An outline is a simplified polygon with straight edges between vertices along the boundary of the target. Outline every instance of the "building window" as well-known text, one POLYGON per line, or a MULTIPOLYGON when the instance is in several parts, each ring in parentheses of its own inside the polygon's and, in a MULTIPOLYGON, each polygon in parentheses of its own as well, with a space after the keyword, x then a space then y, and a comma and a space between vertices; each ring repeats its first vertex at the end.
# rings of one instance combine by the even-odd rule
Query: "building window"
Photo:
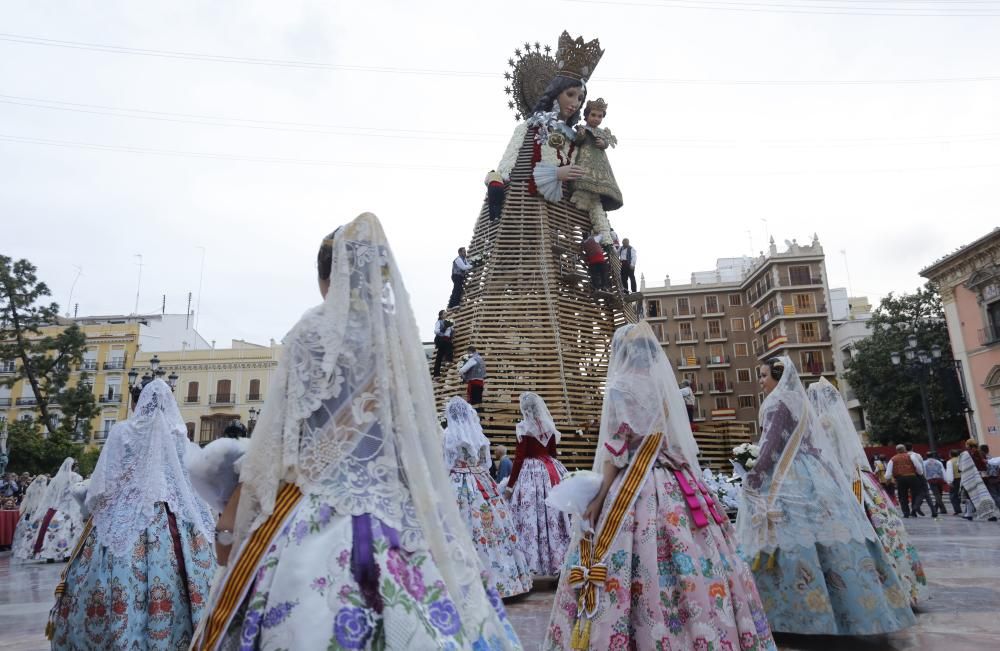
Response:
POLYGON ((689 321, 685 321, 678 324, 679 332, 679 339, 683 341, 690 341, 694 339, 693 334, 692 323, 689 321))
POLYGON ((719 305, 718 297, 714 295, 710 295, 705 297, 705 309, 707 313, 717 313, 721 311, 719 305))
POLYGON ((207 417, 202 417, 201 426, 199 436, 199 443, 206 443, 214 440, 213 421, 207 417))
POLYGON ((661 342, 664 341, 664 327, 662 323, 657 322, 655 323, 651 323, 650 326, 653 333, 657 340, 661 342))
POLYGON ((742 409, 746 408, 750 408, 752 409, 756 408, 756 404, 754 396, 752 395, 742 395, 738 396, 738 408, 742 409))
POLYGON ((188 439, 193 442, 195 434, 195 422, 186 422, 186 426, 187 434, 188 439))
POLYGON ((815 296, 811 293, 798 293, 793 295, 793 302, 796 313, 801 313, 808 314, 817 312, 816 307, 815 296))
POLYGON ((251 379, 249 385, 248 400, 254 401, 258 401, 262 399, 261 395, 260 386, 260 379, 251 379))
POLYGON ((217 380, 216 394, 215 403, 229 403, 236 402, 231 392, 231 382, 229 379, 217 380))
POLYGON ((746 330, 746 325, 745 320, 743 317, 731 318, 731 330, 735 332, 741 332, 746 330))
POLYGON ((742 294, 730 294, 728 298, 730 306, 742 306, 742 294))
POLYGON ((690 315, 692 314, 688 297, 680 297, 676 299, 677 311, 677 315, 690 315))
POLYGON ((718 339, 723 337, 721 325, 721 320, 715 319, 707 320, 707 337, 711 339, 718 339))
POLYGON ((739 357, 744 357, 748 356, 748 347, 746 343, 735 343, 734 346, 734 356, 739 357))
POLYGON ((187 394, 185 398, 185 403, 199 403, 199 383, 196 381, 188 382, 187 389, 187 394))
POLYGON ((98 432, 98 438, 102 439, 106 439, 110 433, 112 427, 116 424, 117 420, 113 418, 103 418, 102 428, 100 432, 98 432))
POLYGON ((692 366, 697 364, 698 362, 694 346, 683 346, 682 349, 682 363, 686 365, 692 366))
POLYGON ((812 281, 811 268, 807 265, 794 265, 788 267, 788 271, 789 283, 792 285, 808 285, 813 284, 812 281))
POLYGON ((812 321, 805 322, 801 322, 797 324, 798 336, 798 343, 812 343, 819 342, 820 338, 818 332, 818 322, 812 321))
POLYGON ((823 371, 823 356, 822 352, 816 351, 802 351, 800 354, 800 368, 803 373, 808 373, 814 375, 820 375, 823 371))
POLYGON ((744 368, 737 370, 737 382, 742 383, 749 383, 753 381, 752 378, 751 369, 744 368))
POLYGON ((697 393, 698 391, 697 374, 693 372, 683 372, 681 376, 683 380, 688 382, 692 392, 697 393))
POLYGON ((657 299, 651 299, 647 301, 646 310, 648 317, 658 317, 660 314, 660 301, 657 299))
POLYGON ((751 340, 751 345, 752 351, 755 356, 758 354, 759 348, 759 343, 757 338, 755 336, 755 338, 751 340))
POLYGON ((716 396, 714 400, 715 409, 730 409, 728 396, 716 396))
POLYGON ((725 362, 724 346, 721 344, 714 344, 709 347, 708 358, 709 356, 708 363, 713 364, 721 364, 725 362))

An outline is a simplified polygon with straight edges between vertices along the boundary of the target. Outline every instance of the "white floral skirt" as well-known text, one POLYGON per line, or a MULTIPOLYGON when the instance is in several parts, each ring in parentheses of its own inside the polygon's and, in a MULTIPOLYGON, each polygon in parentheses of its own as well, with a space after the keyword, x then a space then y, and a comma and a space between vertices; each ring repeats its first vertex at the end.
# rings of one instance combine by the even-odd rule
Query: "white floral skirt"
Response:
POLYGON ((556 575, 560 570, 571 538, 569 517, 553 507, 547 505, 545 501, 554 485, 546 461, 551 464, 560 481, 567 473, 566 468, 556 459, 527 458, 523 463, 511 497, 510 507, 513 513, 514 527, 518 537, 518 548, 523 554, 532 573, 540 575, 556 575))
POLYGON ((450 475, 460 512, 467 525, 484 567, 491 575, 492 585, 503 598, 527 592, 532 588, 532 577, 527 561, 519 548, 512 515, 509 506, 499 493, 496 483, 485 469, 460 465, 452 469, 450 475))

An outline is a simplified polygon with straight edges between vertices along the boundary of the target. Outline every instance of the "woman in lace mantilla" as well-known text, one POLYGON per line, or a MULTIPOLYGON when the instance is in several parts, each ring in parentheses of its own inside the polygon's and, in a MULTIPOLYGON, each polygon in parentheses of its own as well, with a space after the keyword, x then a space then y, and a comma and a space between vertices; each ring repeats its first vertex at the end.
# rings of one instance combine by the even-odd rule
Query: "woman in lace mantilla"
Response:
POLYGON ((577 523, 574 539, 567 554, 543 649, 735 649, 772 651, 776 648, 750 570, 736 552, 736 538, 722 506, 700 480, 697 450, 673 371, 649 325, 645 321, 620 328, 614 335, 594 471, 605 476, 600 490, 577 523), (584 532, 585 525, 593 525, 593 532, 584 532))
POLYGON ((213 590, 212 607, 196 639, 195 648, 314 649, 520 649, 495 588, 486 588, 477 553, 460 518, 443 460, 430 380, 408 296, 379 220, 367 212, 323 239, 318 256, 318 274, 323 303, 307 312, 286 337, 280 362, 240 470, 240 484, 219 521, 219 529, 233 529, 232 549, 219 549, 226 571, 213 590))
POLYGON ((519 541, 509 507, 489 472, 491 464, 489 441, 483 433, 478 414, 471 405, 461 398, 452 396, 446 407, 447 426, 444 435, 445 459, 461 516, 469 531, 482 563, 490 575, 489 584, 503 599, 530 591, 532 584, 531 572, 519 545, 519 541))
POLYGON ((57 561, 66 561, 83 530, 83 519, 79 503, 72 497, 71 488, 83 478, 75 471, 76 461, 71 457, 64 460, 59 470, 49 482, 36 518, 37 526, 36 533, 31 552, 31 558, 36 560, 57 561))
POLYGON ((543 399, 533 392, 523 392, 519 400, 522 419, 516 426, 517 446, 512 470, 505 489, 505 496, 509 498, 519 549, 524 555, 532 573, 542 575, 558 574, 571 538, 569 517, 545 502, 554 486, 558 485, 568 472, 557 458, 557 447, 561 436, 543 399))
POLYGON ((85 540, 66 568, 63 582, 65 589, 52 611, 52 648, 161 649, 186 649, 203 612, 216 562, 212 548, 212 517, 206 504, 195 494, 183 461, 188 432, 168 384, 156 378, 143 389, 131 418, 113 426, 91 478, 84 503, 91 515, 85 540))
POLYGON ((759 369, 761 387, 767 397, 761 407, 761 453, 756 465, 745 475, 743 500, 737 518, 739 541, 753 571, 772 629, 779 632, 838 635, 868 635, 892 632, 915 624, 908 590, 901 582, 836 459, 831 442, 818 422, 793 364, 786 357, 765 362, 759 369))

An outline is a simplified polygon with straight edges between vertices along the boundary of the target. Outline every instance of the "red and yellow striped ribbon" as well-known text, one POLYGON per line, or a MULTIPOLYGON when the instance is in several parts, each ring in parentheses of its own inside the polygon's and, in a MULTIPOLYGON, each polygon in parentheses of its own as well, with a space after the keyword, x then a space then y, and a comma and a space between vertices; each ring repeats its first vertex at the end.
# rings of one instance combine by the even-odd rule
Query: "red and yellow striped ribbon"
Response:
POLYGON ((191 649, 214 649, 242 601, 261 558, 269 546, 273 538, 303 495, 295 484, 284 484, 279 491, 276 500, 274 510, 267 520, 255 530, 241 550, 232 570, 226 576, 218 599, 211 613, 207 615, 208 619, 201 636, 192 643, 191 649))
POLYGON ((589 645, 589 620, 596 613, 598 594, 597 589, 604 586, 608 572, 603 561, 619 531, 627 513, 633 504, 659 451, 663 436, 662 431, 645 437, 628 468, 614 500, 593 545, 590 538, 585 536, 580 540, 580 565, 570 569, 569 582, 575 587, 579 586, 578 619, 572 635, 571 646, 575 649, 586 649, 589 645))

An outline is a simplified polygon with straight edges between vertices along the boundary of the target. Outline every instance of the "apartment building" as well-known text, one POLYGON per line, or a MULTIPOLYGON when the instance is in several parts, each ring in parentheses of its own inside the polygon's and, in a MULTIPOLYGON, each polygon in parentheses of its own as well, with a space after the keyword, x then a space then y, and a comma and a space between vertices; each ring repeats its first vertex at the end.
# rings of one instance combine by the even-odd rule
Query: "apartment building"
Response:
POLYGON ((715 271, 693 273, 690 285, 672 285, 668 277, 663 286, 657 287, 643 283, 644 316, 663 346, 679 379, 689 381, 697 399, 695 422, 735 421, 746 424, 755 432, 759 406, 763 399, 757 383, 757 368, 764 359, 785 354, 793 360, 806 384, 825 376, 834 382, 836 373, 831 340, 830 298, 822 246, 815 236, 810 246, 786 241, 786 250, 779 252, 772 238, 768 255, 752 258, 729 258, 719 260, 715 271))

